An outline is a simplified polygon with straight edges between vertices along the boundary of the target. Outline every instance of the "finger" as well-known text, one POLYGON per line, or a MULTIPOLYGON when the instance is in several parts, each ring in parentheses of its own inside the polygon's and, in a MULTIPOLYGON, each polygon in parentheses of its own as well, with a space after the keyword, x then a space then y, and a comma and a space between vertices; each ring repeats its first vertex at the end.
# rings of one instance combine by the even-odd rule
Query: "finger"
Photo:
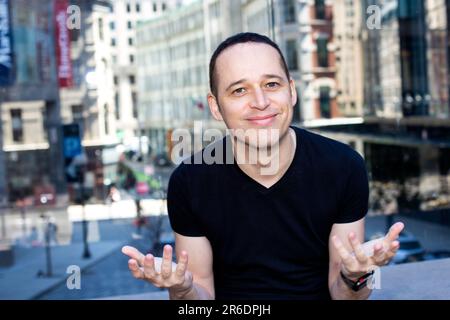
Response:
POLYGON ((384 260, 385 254, 385 250, 384 250, 382 245, 378 243, 374 247, 374 253, 372 257, 373 260, 376 265, 380 266, 384 264, 383 262, 384 260))
POLYGON ((172 272, 172 248, 170 245, 166 245, 165 247, 164 245, 163 255, 163 259, 161 269, 161 276, 166 279, 169 278, 172 272))
POLYGON ((144 263, 144 254, 143 254, 135 248, 130 246, 124 246, 122 249, 122 253, 137 261, 141 267, 144 263))
POLYGON ((186 272, 188 261, 188 257, 187 252, 183 251, 182 251, 180 255, 176 269, 176 275, 179 277, 184 277, 185 272, 186 272))
POLYGON ((385 240, 388 241, 388 245, 390 245, 391 242, 397 239, 400 233, 404 228, 404 224, 402 222, 398 222, 391 226, 391 227, 388 233, 385 237, 385 240))
POLYGON ((132 259, 131 258, 128 262, 128 265, 129 269, 134 277, 138 279, 142 279, 144 278, 144 274, 142 270, 139 266, 136 260, 132 259))
POLYGON ((362 247, 361 243, 353 232, 352 231, 349 235, 349 240, 354 252, 355 252, 355 255, 358 261, 362 263, 366 263, 368 261, 368 257, 366 256, 362 247))
POLYGON ((154 279, 155 278, 157 273, 156 274, 155 268, 154 259, 153 255, 149 254, 148 253, 145 257, 143 267, 143 272, 146 278, 150 279, 154 279))
POLYGON ((390 248, 388 252, 387 253, 387 254, 389 258, 389 259, 393 257, 397 252, 400 246, 399 243, 399 241, 393 241, 390 246, 390 248))
POLYGON ((337 236, 333 236, 332 239, 333 244, 335 248, 342 260, 345 266, 349 267, 353 264, 354 260, 354 259, 347 250, 344 246, 341 241, 337 236))

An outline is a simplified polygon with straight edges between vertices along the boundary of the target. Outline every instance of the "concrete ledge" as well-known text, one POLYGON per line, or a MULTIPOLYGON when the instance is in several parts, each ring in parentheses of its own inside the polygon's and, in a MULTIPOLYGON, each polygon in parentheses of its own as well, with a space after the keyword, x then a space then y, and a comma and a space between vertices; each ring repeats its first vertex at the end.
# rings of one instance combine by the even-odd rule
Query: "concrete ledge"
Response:
POLYGON ((118 296, 100 298, 95 300, 169 300, 169 295, 167 290, 162 290, 158 292, 143 293, 145 294, 128 295, 118 296))
POLYGON ((410 263, 384 267, 381 270, 380 284, 381 288, 374 290, 370 298, 372 300, 450 300, 450 259, 439 259, 430 261, 410 263))
MULTIPOLYGON (((380 272, 380 288, 373 290, 370 300, 450 300, 450 259, 437 260, 411 263, 383 267, 380 272)), ((164 291, 147 293, 143 294, 106 297, 99 300, 166 300, 169 298, 168 293, 165 289, 164 291)))

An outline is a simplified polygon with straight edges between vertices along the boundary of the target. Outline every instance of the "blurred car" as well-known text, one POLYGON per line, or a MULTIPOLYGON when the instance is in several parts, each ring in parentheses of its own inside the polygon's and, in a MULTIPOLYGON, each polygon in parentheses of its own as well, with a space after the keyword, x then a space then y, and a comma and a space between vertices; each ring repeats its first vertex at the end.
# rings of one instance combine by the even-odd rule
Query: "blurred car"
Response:
POLYGON ((428 260, 443 259, 450 258, 450 251, 442 250, 438 251, 434 251, 426 252, 423 257, 423 260, 428 260))
POLYGON ((400 243, 400 247, 395 255, 392 260, 390 264, 397 264, 411 262, 420 261, 424 260, 425 249, 422 246, 416 237, 410 233, 404 231, 399 234, 398 240, 400 243))

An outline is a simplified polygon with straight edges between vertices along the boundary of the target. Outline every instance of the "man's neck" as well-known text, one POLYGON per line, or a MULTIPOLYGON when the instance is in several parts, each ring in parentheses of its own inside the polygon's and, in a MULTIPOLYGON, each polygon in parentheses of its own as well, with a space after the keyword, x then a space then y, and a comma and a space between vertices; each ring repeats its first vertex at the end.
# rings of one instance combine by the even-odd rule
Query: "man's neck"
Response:
MULTIPOLYGON (((242 171, 262 185, 269 187, 276 183, 285 173, 291 164, 294 158, 296 147, 296 136, 295 131, 291 128, 289 128, 285 135, 281 137, 277 148, 273 147, 267 152, 260 152, 247 144, 245 147, 246 153, 244 157, 240 154, 235 153, 235 158, 239 167, 242 171), (249 154, 254 151, 256 155, 256 163, 249 162, 249 154)), ((234 147, 234 150, 244 150, 236 147, 236 145, 243 142, 237 141, 234 147)))

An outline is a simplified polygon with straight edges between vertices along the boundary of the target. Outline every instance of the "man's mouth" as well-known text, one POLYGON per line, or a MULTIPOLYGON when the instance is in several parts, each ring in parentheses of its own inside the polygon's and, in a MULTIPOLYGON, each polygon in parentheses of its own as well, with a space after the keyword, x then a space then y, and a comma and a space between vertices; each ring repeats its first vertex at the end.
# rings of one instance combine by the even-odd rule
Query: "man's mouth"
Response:
POLYGON ((248 118, 247 119, 249 122, 255 125, 262 126, 266 126, 270 125, 274 122, 277 115, 278 114, 269 114, 271 115, 260 116, 256 116, 248 118))

